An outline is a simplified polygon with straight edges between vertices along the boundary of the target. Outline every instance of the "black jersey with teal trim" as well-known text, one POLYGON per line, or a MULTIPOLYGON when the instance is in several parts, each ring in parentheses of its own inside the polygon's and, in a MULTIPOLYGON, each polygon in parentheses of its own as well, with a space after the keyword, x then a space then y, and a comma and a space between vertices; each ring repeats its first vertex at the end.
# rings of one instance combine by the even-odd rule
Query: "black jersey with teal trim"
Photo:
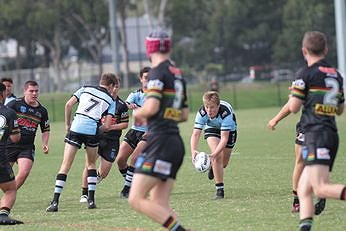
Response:
MULTIPOLYGON (((126 104, 121 98, 117 96, 116 100, 115 98, 116 105, 114 118, 113 116, 112 121, 112 125, 121 123, 125 122, 129 122, 128 108, 126 104)), ((102 133, 102 134, 101 138, 112 139, 119 139, 122 133, 122 130, 110 130, 110 131, 102 133)))
POLYGON ((8 108, 2 104, 0 104, 0 162, 1 164, 8 161, 6 153, 6 147, 7 141, 10 135, 17 134, 20 132, 17 121, 17 116, 15 111, 9 108, 8 108))
POLYGON ((329 128, 337 132, 335 117, 337 110, 338 104, 344 103, 343 83, 343 79, 341 75, 323 59, 306 68, 301 78, 296 79, 293 83, 291 93, 293 97, 296 97, 304 101, 304 107, 300 121, 301 125, 305 132, 314 131, 320 131, 329 128))
POLYGON ((38 126, 40 126, 41 132, 45 132, 50 131, 50 125, 48 116, 48 112, 45 107, 38 103, 39 105, 35 107, 29 105, 25 102, 24 98, 18 98, 12 101, 7 104, 7 107, 12 108, 16 112, 18 119, 18 124, 20 129, 21 137, 20 142, 16 143, 9 142, 8 147, 12 146, 29 145, 33 145, 35 138, 38 126))
POLYGON ((166 60, 150 70, 148 74, 148 81, 147 88, 146 97, 154 97, 160 100, 160 107, 158 112, 150 118, 148 120, 148 128, 151 133, 172 132, 179 132, 177 124, 181 119, 182 109, 187 107, 186 83, 181 74, 182 74, 181 70, 172 65, 168 60, 166 60))

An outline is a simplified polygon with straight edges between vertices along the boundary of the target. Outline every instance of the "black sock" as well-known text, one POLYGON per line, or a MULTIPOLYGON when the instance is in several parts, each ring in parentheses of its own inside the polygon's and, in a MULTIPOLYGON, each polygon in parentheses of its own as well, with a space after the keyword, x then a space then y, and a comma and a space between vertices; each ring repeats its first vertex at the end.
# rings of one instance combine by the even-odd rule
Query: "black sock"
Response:
POLYGON ((340 200, 345 200, 346 198, 346 185, 342 190, 340 196, 340 200))
POLYGON ((0 216, 9 216, 10 212, 11 209, 7 207, 1 207, 0 210, 0 216))
POLYGON ((222 189, 223 191, 224 189, 224 183, 217 183, 216 185, 215 183, 216 190, 222 189))
POLYGON ((87 177, 88 185, 88 200, 90 201, 94 201, 94 197, 96 189, 97 177, 97 173, 96 169, 89 169, 88 172, 88 179, 87 177))
POLYGON ((66 184, 67 175, 65 174, 58 174, 56 178, 55 188, 54 193, 53 201, 54 201, 58 203, 59 202, 59 198, 63 189, 65 182, 66 184))
POLYGON ((292 191, 294 200, 293 201, 294 204, 299 204, 299 198, 297 193, 298 192, 294 190, 292 191))
POLYGON ((127 167, 123 169, 119 169, 119 171, 124 178, 126 177, 126 175, 128 167, 127 167))
POLYGON ((171 216, 163 223, 165 224, 161 225, 166 228, 171 231, 171 230, 180 231, 185 231, 185 229, 181 226, 179 222, 171 216))
POLYGON ((312 226, 313 220, 313 218, 311 217, 307 218, 301 220, 299 225, 300 231, 310 231, 312 226))
POLYGON ((83 186, 82 191, 82 195, 83 195, 87 196, 88 194, 88 188, 84 188, 83 186))

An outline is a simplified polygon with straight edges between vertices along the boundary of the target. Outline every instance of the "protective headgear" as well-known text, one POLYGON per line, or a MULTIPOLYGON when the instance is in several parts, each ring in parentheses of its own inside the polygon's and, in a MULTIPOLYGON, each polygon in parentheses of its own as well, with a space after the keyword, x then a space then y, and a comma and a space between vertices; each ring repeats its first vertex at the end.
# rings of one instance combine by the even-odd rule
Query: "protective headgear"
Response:
POLYGON ((171 39, 170 37, 166 32, 162 31, 155 31, 153 32, 152 32, 147 36, 145 41, 146 49, 146 54, 148 58, 150 58, 152 54, 157 52, 166 53, 170 51, 171 47, 171 39))

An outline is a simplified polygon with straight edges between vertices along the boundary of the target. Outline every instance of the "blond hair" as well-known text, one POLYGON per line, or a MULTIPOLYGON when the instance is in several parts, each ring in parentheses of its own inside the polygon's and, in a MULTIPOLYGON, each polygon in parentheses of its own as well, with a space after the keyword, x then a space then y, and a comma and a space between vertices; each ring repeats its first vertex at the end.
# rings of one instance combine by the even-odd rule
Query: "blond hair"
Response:
POLYGON ((220 105, 220 98, 218 92, 214 91, 208 91, 204 93, 203 98, 203 103, 205 104, 210 102, 214 103, 218 105, 220 105))

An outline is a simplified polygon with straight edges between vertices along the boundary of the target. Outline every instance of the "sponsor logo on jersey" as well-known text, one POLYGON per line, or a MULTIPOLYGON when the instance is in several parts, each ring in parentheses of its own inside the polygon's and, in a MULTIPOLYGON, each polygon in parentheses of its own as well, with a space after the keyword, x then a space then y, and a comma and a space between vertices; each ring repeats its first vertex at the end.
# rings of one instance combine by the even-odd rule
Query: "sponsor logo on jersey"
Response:
POLYGON ((29 128, 36 128, 38 124, 35 122, 25 118, 18 118, 17 123, 18 121, 18 125, 29 128))
POLYGON ((176 121, 180 121, 181 119, 181 111, 173 108, 166 108, 163 116, 166 119, 170 119, 176 121))
POLYGON ((27 109, 25 106, 21 106, 20 108, 20 112, 25 113, 26 113, 27 109))
POLYGON ((316 104, 315 107, 315 114, 327 116, 335 116, 337 111, 337 107, 336 106, 320 104, 316 104))

